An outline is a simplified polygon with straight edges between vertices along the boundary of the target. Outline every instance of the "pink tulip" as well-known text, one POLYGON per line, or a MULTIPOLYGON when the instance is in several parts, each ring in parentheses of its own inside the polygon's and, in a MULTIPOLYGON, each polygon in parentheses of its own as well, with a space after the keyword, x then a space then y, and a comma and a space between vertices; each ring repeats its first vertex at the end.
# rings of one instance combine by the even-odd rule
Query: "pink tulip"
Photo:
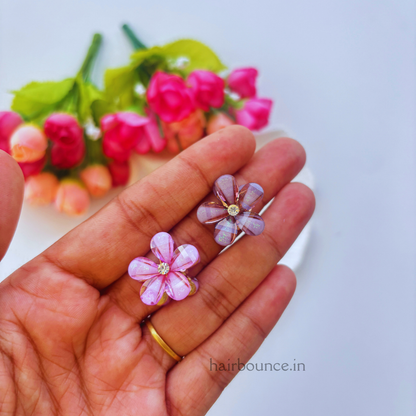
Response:
POLYGON ((103 153, 108 157, 113 159, 118 162, 122 163, 123 162, 128 161, 132 153, 132 150, 127 150, 123 149, 119 143, 117 141, 108 139, 104 139, 103 142, 103 153))
POLYGON ((111 114, 104 116, 101 120, 101 128, 104 134, 103 143, 103 151, 105 155, 119 162, 123 162, 128 160, 131 154, 132 149, 135 148, 142 139, 144 135, 144 128, 150 121, 147 117, 143 117, 133 112, 118 112, 120 113, 111 114))
POLYGON ((179 121, 185 118, 194 110, 194 106, 190 90, 186 85, 184 80, 177 75, 169 74, 159 71, 157 71, 151 79, 147 92, 147 98, 150 108, 164 121, 169 123, 179 121))
POLYGON ((0 113, 0 149, 10 154, 11 153, 10 148, 10 138, 15 129, 20 125, 23 121, 19 114, 11 111, 4 111, 0 113))
POLYGON ((76 145, 72 148, 62 147, 56 143, 52 146, 51 153, 51 160, 52 164, 60 169, 68 169, 78 165, 81 163, 85 155, 85 144, 83 140, 76 145))
POLYGON ((232 71, 228 78, 228 85, 231 90, 236 93, 242 98, 251 98, 256 96, 256 80, 258 73, 257 69, 253 68, 240 68, 232 71))
POLYGON ((81 182, 75 179, 68 179, 61 180, 55 199, 55 205, 59 212, 63 212, 69 215, 80 215, 84 214, 88 210, 90 202, 88 192, 81 182))
POLYGON ((44 124, 44 129, 45 133, 49 139, 58 145, 63 148, 68 148, 72 149, 79 145, 79 143, 83 141, 83 131, 76 118, 69 114, 63 113, 54 113, 47 118, 44 124))
POLYGON ((44 158, 37 160, 39 161, 32 162, 28 162, 24 163, 20 162, 18 163, 23 173, 25 180, 29 177, 40 173, 44 167, 46 163, 46 156, 42 157, 44 158))
POLYGON ((143 135, 141 139, 138 143, 135 149, 137 153, 141 154, 145 154, 152 150, 157 153, 163 150, 166 146, 167 140, 163 137, 162 137, 157 123, 156 116, 153 114, 149 113, 149 123, 143 126, 143 135))
POLYGON ((47 172, 43 172, 33 176, 31 176, 27 179, 25 185, 25 191, 24 195, 26 200, 32 205, 36 206, 47 205, 53 202, 55 198, 58 188, 59 182, 56 176, 51 173, 47 172))
POLYGON ((207 124, 207 133, 208 135, 213 133, 225 127, 235 124, 233 120, 228 116, 224 113, 217 113, 210 117, 207 124))
POLYGON ((240 110, 237 110, 236 113, 237 124, 243 125, 251 130, 259 130, 267 125, 272 105, 272 100, 268 99, 257 98, 253 98, 248 100, 244 103, 244 107, 240 110))
POLYGON ((111 189, 112 183, 112 178, 109 171, 107 167, 98 164, 96 165, 91 165, 84 169, 80 174, 80 176, 85 185, 92 196, 99 197, 103 196, 111 189))
POLYGON ((13 133, 10 139, 11 153, 14 159, 18 162, 33 162, 43 158, 47 147, 47 139, 42 130, 31 124, 25 124, 18 127, 13 133))
POLYGON ((192 87, 191 89, 195 105, 199 108, 205 111, 209 111, 210 107, 217 108, 221 107, 224 103, 224 80, 212 72, 204 70, 195 70, 188 76, 187 83, 192 87))
POLYGON ((119 162, 114 161, 108 165, 108 168, 110 172, 112 179, 112 185, 113 187, 122 186, 126 185, 128 183, 130 174, 130 169, 129 164, 127 161, 119 163, 119 162))

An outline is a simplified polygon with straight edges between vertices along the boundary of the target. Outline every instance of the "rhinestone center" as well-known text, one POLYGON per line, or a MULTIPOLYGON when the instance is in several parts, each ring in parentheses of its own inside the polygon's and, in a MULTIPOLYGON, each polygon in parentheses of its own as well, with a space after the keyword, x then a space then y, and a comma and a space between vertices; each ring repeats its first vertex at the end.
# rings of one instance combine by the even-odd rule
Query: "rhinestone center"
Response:
POLYGON ((163 262, 158 265, 158 272, 163 275, 164 275, 168 274, 170 269, 168 264, 163 262))
POLYGON ((238 206, 236 205, 230 205, 228 208, 228 214, 234 217, 235 216, 239 214, 240 210, 238 206))

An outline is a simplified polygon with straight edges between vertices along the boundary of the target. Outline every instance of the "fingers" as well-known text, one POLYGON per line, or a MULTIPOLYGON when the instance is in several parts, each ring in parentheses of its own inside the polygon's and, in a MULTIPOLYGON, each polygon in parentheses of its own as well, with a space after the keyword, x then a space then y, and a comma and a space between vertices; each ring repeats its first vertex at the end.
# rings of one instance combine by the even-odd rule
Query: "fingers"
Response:
MULTIPOLYGON (((292 180, 305 164, 305 151, 299 143, 292 139, 284 138, 273 141, 257 152, 249 162, 235 176, 240 185, 250 182, 258 182, 263 188, 265 193, 263 203, 255 207, 255 211, 260 211, 263 205, 270 201, 280 189, 292 180)), ((214 241, 213 232, 215 224, 209 227, 200 223, 197 218, 196 213, 199 203, 196 208, 176 226, 170 232, 177 245, 190 244, 196 246, 200 254, 201 262, 190 271, 194 276, 213 259, 214 259, 223 248, 214 241)), ((127 273, 109 287, 107 292, 110 296, 125 312, 134 317, 139 321, 159 308, 153 306, 148 306, 142 303, 139 296, 141 285, 136 281, 130 278, 127 273)), ((211 191, 210 195, 204 200, 216 200, 211 191)), ((148 253, 146 257, 152 254, 148 253)))
POLYGON ((199 275, 200 289, 196 295, 183 302, 176 302, 168 305, 155 313, 152 318, 153 323, 162 338, 180 355, 186 355, 200 344, 219 328, 222 324, 262 281, 286 252, 310 218, 314 209, 314 197, 310 189, 300 183, 290 183, 283 188, 263 216, 266 226, 264 232, 260 236, 252 237, 245 236, 209 264, 199 275))
POLYGON ((22 171, 14 159, 5 152, 0 149, 0 213, 0 261, 6 253, 14 234, 20 215, 23 199, 24 181, 22 171))
POLYGON ((64 269, 85 279, 96 288, 102 289, 121 276, 127 269, 129 262, 135 257, 145 255, 149 248, 150 239, 158 232, 169 230, 186 215, 209 192, 215 179, 222 174, 235 172, 250 159, 255 149, 255 141, 251 132, 240 126, 232 126, 207 137, 186 150, 155 172, 127 189, 95 215, 65 236, 43 254, 64 269))
POLYGON ((243 367, 260 346, 279 319, 289 302, 295 290, 296 280, 294 273, 285 266, 275 266, 263 282, 210 338, 188 355, 180 365, 175 367, 168 373, 167 396, 173 414, 184 414, 201 415, 205 414, 219 396, 223 390, 243 367))

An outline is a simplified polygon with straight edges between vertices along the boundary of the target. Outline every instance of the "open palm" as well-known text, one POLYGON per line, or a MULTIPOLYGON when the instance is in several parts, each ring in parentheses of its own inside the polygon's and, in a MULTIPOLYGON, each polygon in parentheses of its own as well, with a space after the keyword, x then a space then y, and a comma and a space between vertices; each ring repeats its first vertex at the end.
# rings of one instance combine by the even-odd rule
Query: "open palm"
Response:
MULTIPOLYGON (((209 363, 245 362, 253 355, 285 309, 295 289, 295 277, 287 267, 275 265, 293 242, 312 214, 314 201, 311 191, 301 184, 289 183, 305 163, 303 147, 291 139, 277 139, 254 154, 255 140, 248 130, 235 126, 220 131, 202 140, 147 177, 124 191, 95 215, 73 230, 39 256, 23 266, 0 284, 0 415, 204 415, 238 371, 235 366, 228 371, 213 371, 209 363), (200 281, 200 289, 196 295, 179 302, 172 302, 162 308, 142 304, 139 295, 141 285, 126 274, 129 261, 138 256, 149 256, 149 241, 159 231, 169 231, 177 245, 192 244, 199 250, 201 262, 190 271, 200 281), (276 197, 264 216, 266 230, 258 237, 245 236, 220 255, 221 247, 214 242, 212 228, 199 224, 195 211, 202 200, 214 200, 210 193, 214 180, 224 174, 235 174, 238 183, 257 182, 265 189, 264 204, 276 197), (178 364, 157 344, 142 321, 151 313, 154 326, 163 339, 179 354, 187 357, 178 364)), ((0 191, 2 195, 0 227, 1 239, 0 255, 4 253, 11 238, 20 208, 22 180, 13 161, 0 151, 0 191)))

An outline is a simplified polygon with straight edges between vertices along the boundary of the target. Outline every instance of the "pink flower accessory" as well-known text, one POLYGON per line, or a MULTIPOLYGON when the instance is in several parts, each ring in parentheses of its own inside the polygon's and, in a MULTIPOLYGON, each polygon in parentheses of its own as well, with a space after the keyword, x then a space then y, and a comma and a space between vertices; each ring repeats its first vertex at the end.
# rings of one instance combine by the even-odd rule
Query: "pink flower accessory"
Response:
POLYGON ((237 235, 239 229, 248 235, 253 236, 257 236, 263 232, 265 225, 263 219, 257 214, 251 211, 255 205, 263 199, 264 192, 261 186, 255 183, 249 183, 239 187, 235 179, 232 175, 224 175, 217 179, 212 190, 220 202, 220 204, 213 202, 205 202, 198 208, 197 215, 198 220, 204 224, 218 223, 215 228, 214 234, 214 238, 217 243, 222 246, 226 246, 233 243, 237 235))
POLYGON ((150 246, 154 255, 159 259, 160 263, 158 265, 148 258, 142 257, 138 257, 131 261, 128 270, 130 277, 143 283, 140 291, 140 295, 142 302, 148 305, 163 305, 170 298, 177 301, 183 300, 188 296, 195 294, 198 289, 199 285, 197 280, 189 277, 187 274, 187 270, 198 263, 200 259, 198 251, 194 246, 187 244, 181 245, 175 251, 173 238, 167 232, 159 232, 152 238, 150 246))

